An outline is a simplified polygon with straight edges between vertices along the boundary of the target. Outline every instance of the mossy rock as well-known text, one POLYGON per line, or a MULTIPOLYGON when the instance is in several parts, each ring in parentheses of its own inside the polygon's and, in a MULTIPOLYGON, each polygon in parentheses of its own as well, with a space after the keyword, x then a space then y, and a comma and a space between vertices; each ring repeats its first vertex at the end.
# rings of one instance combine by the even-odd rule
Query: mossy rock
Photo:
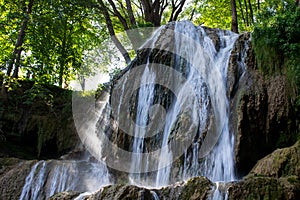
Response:
POLYGON ((280 199, 285 200, 285 199, 289 200, 300 199, 300 183, 299 179, 294 177, 283 178, 277 179, 279 178, 265 177, 250 177, 238 182, 228 184, 228 199, 231 200, 239 199, 250 200, 256 199, 267 200, 280 199))
POLYGON ((260 175, 272 177, 281 177, 294 175, 300 177, 300 141, 296 142, 293 146, 285 148, 275 150, 275 151, 259 161, 258 162, 250 172, 250 176, 260 175))
POLYGON ((79 192, 73 191, 66 191, 64 192, 58 193, 49 198, 48 200, 72 200, 79 196, 80 194, 79 192))
MULTIPOLYGON (((208 199, 211 194, 211 189, 213 188, 213 184, 205 177, 196 177, 191 179, 186 182, 179 182, 175 184, 165 187, 158 189, 152 189, 140 187, 132 185, 119 184, 115 185, 110 185, 103 188, 91 195, 88 195, 84 198, 91 200, 126 200, 133 199, 154 200, 154 192, 160 199, 177 200, 193 200, 208 199)), ((52 200, 59 199, 56 197, 61 197, 66 200, 71 199, 71 194, 67 194, 70 192, 63 192, 57 194, 50 198, 52 200)))
POLYGON ((77 135, 76 128, 73 120, 72 111, 72 91, 63 89, 56 86, 42 84, 38 84, 32 81, 16 80, 12 85, 10 89, 7 93, 8 101, 2 101, 0 107, 0 131, 1 135, 0 144, 4 146, 0 150, 0 155, 7 157, 17 157, 23 159, 34 159, 41 158, 45 159, 52 158, 57 158, 69 151, 77 145, 79 139, 77 135))

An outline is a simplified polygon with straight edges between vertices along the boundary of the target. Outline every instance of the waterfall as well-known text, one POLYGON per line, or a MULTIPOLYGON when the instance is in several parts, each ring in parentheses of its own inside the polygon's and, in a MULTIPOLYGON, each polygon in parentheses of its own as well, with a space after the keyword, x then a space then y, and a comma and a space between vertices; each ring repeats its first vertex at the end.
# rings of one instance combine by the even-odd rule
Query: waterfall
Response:
MULTIPOLYGON (((72 190, 83 192, 93 192, 105 185, 110 184, 111 175, 106 165, 114 169, 128 173, 128 180, 130 184, 157 188, 166 186, 179 180, 186 180, 192 177, 202 175, 217 183, 218 189, 219 183, 235 180, 234 169, 234 136, 229 131, 229 116, 230 110, 226 84, 227 80, 227 68, 231 52, 238 35, 229 31, 219 30, 213 33, 210 29, 203 27, 196 27, 190 22, 184 21, 169 24, 158 29, 154 34, 137 52, 146 57, 135 59, 129 67, 112 85, 109 92, 104 94, 97 108, 94 98, 88 104, 84 98, 73 104, 73 112, 80 115, 74 115, 75 124, 80 124, 77 128, 80 139, 95 158, 106 163, 97 163, 90 160, 60 160, 40 161, 34 165, 27 177, 20 199, 44 199, 60 191, 72 190), (122 144, 127 148, 119 151, 116 144, 118 139, 122 140, 122 144), (131 135, 124 138, 122 134, 131 135)), ((213 197, 217 198, 223 195, 216 189, 213 197)), ((155 192, 151 192, 154 199, 159 199, 155 192)), ((86 195, 82 194, 78 199, 86 195)))
MULTIPOLYGON (((231 181, 235 179, 234 173, 233 154, 234 137, 229 132, 228 124, 229 122, 229 101, 226 95, 226 80, 229 57, 235 41, 238 35, 230 32, 219 31, 217 34, 219 41, 219 49, 217 49, 211 38, 207 34, 204 28, 200 27, 197 28, 192 24, 188 22, 180 22, 175 24, 174 35, 174 49, 167 49, 176 55, 173 68, 178 70, 186 76, 185 82, 178 91, 176 100, 166 114, 162 142, 162 146, 168 146, 168 141, 172 130, 180 117, 185 111, 191 109, 195 111, 188 114, 198 116, 190 118, 199 121, 199 133, 202 133, 208 122, 211 114, 213 114, 214 120, 214 129, 209 132, 218 136, 218 141, 211 151, 206 155, 203 162, 199 164, 199 157, 201 153, 200 146, 198 142, 193 143, 191 153, 185 152, 184 156, 183 167, 181 167, 183 179, 187 179, 193 176, 200 175, 206 176, 213 181, 231 181), (189 99, 191 95, 192 89, 195 92, 194 99, 189 99), (183 70, 183 61, 187 66, 183 70), (212 112, 209 112, 209 106, 212 106, 212 112)), ((158 169, 155 180, 155 186, 158 187, 169 184, 171 169, 171 165, 167 166, 163 164, 173 159, 172 154, 172 149, 166 148, 160 154, 158 161, 158 169)), ((138 98, 138 105, 142 107, 146 113, 148 112, 153 100, 154 89, 143 87, 140 91, 141 97, 138 98)), ((141 85, 145 84, 144 79, 156 76, 146 68, 141 81, 141 85)), ((132 159, 132 166, 140 166, 141 158, 139 161, 132 159)), ((144 139, 138 138, 139 144, 143 146, 144 139)), ((135 143, 137 139, 135 138, 133 148, 139 147, 135 143)), ((133 152, 141 152, 139 148, 133 152)), ((158 41, 155 41, 158 47, 158 41)), ((142 108, 138 107, 138 111, 142 108)))
POLYGON ((201 175, 205 176, 214 181, 235 181, 233 155, 234 136, 229 132, 229 101, 226 94, 227 68, 231 51, 238 35, 228 31, 220 30, 212 37, 206 27, 195 27, 192 23, 184 21, 175 23, 174 30, 165 26, 157 30, 151 38, 141 47, 140 51, 147 50, 145 63, 135 68, 144 70, 134 79, 127 78, 133 75, 134 67, 114 86, 120 89, 118 98, 116 119, 121 120, 120 124, 131 124, 124 119, 119 119, 119 115, 128 116, 121 113, 130 109, 123 109, 130 104, 123 104, 131 93, 126 91, 137 87, 136 106, 133 116, 135 124, 127 128, 133 137, 131 149, 131 156, 129 178, 131 184, 155 187, 161 187, 170 184, 174 178, 172 174, 173 167, 172 162, 179 158, 179 152, 183 157, 183 162, 180 168, 181 174, 179 180, 201 175), (161 118, 155 122, 155 127, 163 127, 160 133, 158 144, 152 141, 152 146, 158 145, 161 149, 154 152, 155 158, 151 158, 151 154, 147 138, 160 131, 151 129, 150 123, 157 118, 161 118), (162 85, 172 91, 175 97, 169 99, 169 105, 160 105, 159 109, 163 109, 165 113, 155 111, 155 104, 166 104, 161 96, 157 93, 162 92, 157 85, 162 85), (171 61, 165 65, 164 61, 158 64, 154 61, 155 55, 159 51, 171 53, 172 57, 171 61), (187 137, 191 137, 189 149, 176 140, 179 136, 183 138, 183 143, 188 140, 187 137), (184 146, 186 151, 180 152, 184 146))
MULTIPOLYGON (((141 171, 142 165, 142 155, 144 147, 144 139, 146 132, 142 127, 146 125, 148 120, 148 115, 150 108, 151 104, 153 103, 154 91, 154 84, 150 85, 145 85, 139 90, 138 99, 138 103, 136 120, 136 124, 134 134, 135 132, 135 137, 133 143, 133 152, 131 168, 131 172, 141 171)), ((142 83, 146 83, 147 81, 152 82, 156 81, 155 80, 155 73, 150 70, 148 66, 146 66, 146 68, 143 74, 141 81, 142 83)), ((130 180, 132 181, 132 184, 137 183, 141 184, 140 174, 131 174, 130 180)))
POLYGON ((27 200, 46 199, 51 196, 58 192, 73 190, 73 191, 86 192, 93 192, 97 190, 102 186, 108 185, 110 182, 110 178, 106 166, 100 163, 96 163, 88 161, 80 160, 82 161, 66 160, 52 160, 48 161, 39 161, 32 167, 31 171, 27 177, 26 181, 21 193, 20 200, 27 200))
POLYGON ((207 75, 207 80, 210 90, 210 95, 215 118, 216 130, 218 132, 220 132, 220 137, 216 145, 205 159, 201 166, 200 170, 202 175, 207 177, 214 182, 219 181, 231 181, 235 179, 234 172, 234 158, 233 153, 234 143, 234 139, 233 135, 229 131, 229 102, 228 98, 226 94, 226 82, 227 68, 230 55, 232 49, 235 41, 237 39, 237 35, 229 32, 225 34, 221 31, 217 33, 220 39, 220 48, 217 53, 211 40, 202 29, 201 32, 204 37, 203 41, 204 48, 208 49, 207 54, 210 58, 214 66, 212 71, 207 75))

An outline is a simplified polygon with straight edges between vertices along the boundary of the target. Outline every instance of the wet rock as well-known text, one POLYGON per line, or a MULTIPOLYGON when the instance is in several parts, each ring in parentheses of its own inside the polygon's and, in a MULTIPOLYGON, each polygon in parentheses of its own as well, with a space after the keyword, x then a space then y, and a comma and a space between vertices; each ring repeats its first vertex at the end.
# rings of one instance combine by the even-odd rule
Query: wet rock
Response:
POLYGON ((267 111, 268 107, 267 103, 268 99, 263 79, 259 74, 254 71, 247 71, 240 80, 237 91, 231 102, 231 106, 230 127, 235 134, 235 151, 236 165, 239 173, 244 175, 247 174, 257 161, 271 151, 272 144, 268 143, 268 139, 266 136, 265 126, 266 126, 267 111))
POLYGON ((260 159, 279 147, 283 147, 291 145, 295 140, 295 133, 294 135, 295 123, 291 120, 293 117, 293 105, 290 100, 290 86, 284 75, 264 76, 256 69, 255 58, 250 39, 250 34, 248 33, 240 36, 235 45, 231 56, 228 70, 227 89, 227 94, 231 99, 230 127, 231 131, 235 133, 235 160, 238 171, 241 176, 246 175, 256 163, 260 159))
POLYGON ((10 170, 0 176, 0 199, 10 199, 15 200, 19 199, 22 191, 22 189, 25 183, 26 178, 30 171, 32 166, 37 162, 35 161, 23 161, 11 166, 10 170))
POLYGON ((13 168, 19 163, 23 161, 17 158, 13 158, 7 157, 9 158, 0 158, 0 175, 4 174, 13 168))
POLYGON ((185 183, 179 183, 178 185, 168 186, 170 187, 165 187, 160 190, 155 191, 158 195, 160 199, 184 200, 208 199, 212 192, 213 185, 207 178, 203 177, 197 177, 190 179, 185 183))
POLYGON ((113 186, 108 186, 102 189, 98 192, 86 198, 86 200, 120 200, 133 199, 137 199, 152 200, 152 196, 151 192, 148 189, 130 185, 111 185, 113 186))
POLYGON ((224 32, 223 30, 217 29, 218 30, 217 32, 216 29, 213 28, 202 26, 204 29, 206 34, 209 36, 213 43, 215 47, 216 51, 219 51, 221 47, 222 44, 221 43, 220 36, 219 38, 218 32, 219 31, 222 31, 223 31, 224 34, 226 34, 226 33, 225 29, 224 32))
POLYGON ((229 61, 227 72, 227 96, 231 98, 232 97, 234 96, 238 88, 238 85, 241 77, 245 71, 246 70, 246 66, 252 68, 253 62, 254 60, 249 59, 248 57, 253 54, 251 47, 250 34, 251 33, 244 33, 246 34, 241 34, 235 43, 233 47, 229 61))
POLYGON ((213 188, 213 184, 205 177, 197 177, 191 179, 186 182, 181 182, 159 189, 154 189, 142 188, 137 186, 129 185, 113 185, 105 187, 100 190, 94 194, 83 198, 86 200, 120 200, 135 199, 154 200, 155 194, 159 199, 178 200, 194 200, 207 199, 211 193, 211 189, 213 188))

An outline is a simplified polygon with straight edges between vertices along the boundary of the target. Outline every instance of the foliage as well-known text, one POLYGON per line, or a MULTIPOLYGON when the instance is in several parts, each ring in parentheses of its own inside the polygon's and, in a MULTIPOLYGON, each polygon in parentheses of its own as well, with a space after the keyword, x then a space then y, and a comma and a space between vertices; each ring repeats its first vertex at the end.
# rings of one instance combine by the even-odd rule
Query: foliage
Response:
POLYGON ((109 71, 110 80, 112 80, 117 76, 120 74, 121 70, 121 69, 117 67, 112 69, 109 71))
POLYGON ((276 6, 273 4, 265 9, 263 12, 259 13, 258 18, 259 20, 255 27, 254 31, 252 35, 253 39, 254 50, 256 55, 257 65, 260 70, 266 75, 285 74, 290 82, 291 96, 291 100, 295 102, 296 123, 299 124, 300 117, 299 113, 300 107, 300 56, 299 58, 300 52, 300 8, 296 6, 294 1, 285 1, 285 2, 276 4, 276 6))
MULTIPOLYGON (((231 27, 231 22, 232 18, 230 1, 221 0, 195 0, 188 5, 182 13, 181 18, 184 19, 192 20, 195 24, 208 26, 213 28, 230 29, 231 27)), ((238 19, 238 24, 240 31, 252 31, 253 27, 253 23, 255 20, 255 16, 256 14, 262 6, 260 1, 254 0, 236 0, 237 11, 238 19)))
MULTIPOLYGON (((117 39, 129 58, 129 60, 135 56, 135 50, 147 36, 143 28, 167 23, 173 20, 192 20, 195 24, 226 29, 230 29, 231 23, 231 6, 229 1, 221 0, 193 0, 189 1, 177 0, 168 1, 164 0, 160 1, 136 0, 129 1, 121 0, 116 1, 108 0, 35 0, 30 14, 26 10, 30 0, 18 0, 14 1, 0 0, 0 48, 2 53, 0 57, 0 67, 4 72, 8 68, 24 19, 29 19, 25 32, 20 63, 21 71, 21 76, 41 83, 54 84, 67 87, 71 80, 77 78, 83 87, 86 77, 99 72, 111 73, 110 67, 113 63, 117 67, 125 62, 121 57, 126 55, 115 52, 121 48, 113 48, 112 44, 117 42, 111 38, 117 39), (127 8, 127 3, 131 4, 131 11, 127 8), (150 8, 146 6, 145 2, 150 2, 150 8), (158 1, 160 6, 155 7, 158 1), (111 21, 111 27, 107 23, 111 21), (104 10, 108 11, 106 16, 104 10)), ((262 27, 267 24, 272 25, 276 20, 275 14, 282 14, 284 24, 284 16, 290 13, 284 14, 284 10, 288 8, 286 2, 290 3, 294 1, 270 0, 263 1, 255 0, 236 0, 239 27, 241 31, 252 31, 254 21, 257 27, 262 27), (262 19, 266 19, 264 25, 262 19)), ((282 59, 276 59, 277 55, 286 56, 286 52, 293 51, 297 46, 286 45, 283 41, 279 41, 283 50, 278 54, 277 46, 272 47, 264 45, 262 40, 261 48, 270 54, 264 57, 270 62, 275 60, 273 67, 267 68, 272 71, 279 66, 282 59)), ((297 34, 294 30, 286 30, 288 34, 297 34)), ((294 35, 287 35, 291 39, 294 35)), ((289 62, 295 62, 291 58, 289 62)), ((293 72, 299 70, 296 68, 293 72)))
POLYGON ((51 95, 51 91, 42 85, 38 84, 34 84, 31 88, 25 91, 22 97, 23 98, 24 98, 23 104, 26 104, 31 105, 35 102, 40 101, 44 102, 46 105, 50 106, 53 104, 54 98, 52 94, 51 95))
POLYGON ((83 74, 87 76, 93 73, 92 66, 87 66, 81 67, 85 61, 84 52, 92 50, 100 46, 102 41, 106 39, 106 31, 101 22, 101 17, 96 11, 92 9, 81 0, 59 0, 55 1, 45 0, 35 0, 31 14, 25 16, 26 5, 26 1, 18 0, 13 2, 5 0, 0 0, 1 13, 0 18, 0 47, 3 53, 0 56, 0 65, 2 69, 6 70, 14 48, 23 19, 25 17, 30 19, 25 32, 26 33, 22 48, 21 63, 22 75, 26 77, 37 81, 43 83, 57 84, 61 86, 67 86, 69 81, 74 78, 77 73, 83 74))
POLYGON ((225 29, 230 29, 231 17, 230 5, 231 4, 226 1, 212 0, 214 1, 207 0, 205 1, 199 1, 198 6, 200 7, 196 10, 199 12, 199 17, 195 18, 194 21, 197 24, 202 24, 206 26, 225 29))
POLYGON ((275 8, 269 8, 262 12, 259 16, 260 21, 257 23, 252 35, 253 39, 254 47, 257 59, 258 68, 266 74, 285 73, 289 77, 292 82, 300 88, 300 36, 300 26, 299 22, 300 18, 300 11, 299 7, 295 6, 294 1, 292 1, 288 4, 282 5, 275 8))

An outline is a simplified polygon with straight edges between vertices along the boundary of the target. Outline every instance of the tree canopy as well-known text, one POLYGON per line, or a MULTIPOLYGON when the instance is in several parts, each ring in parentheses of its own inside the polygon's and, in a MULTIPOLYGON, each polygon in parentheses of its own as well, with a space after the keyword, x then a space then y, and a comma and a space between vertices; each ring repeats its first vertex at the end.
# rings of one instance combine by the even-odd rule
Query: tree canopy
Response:
POLYGON ((175 20, 192 20, 195 24, 226 29, 230 29, 235 32, 252 31, 254 27, 269 21, 270 25, 274 19, 273 15, 285 15, 280 11, 288 5, 299 5, 299 1, 291 0, 284 1, 280 0, 233 0, 229 1, 221 0, 102 0, 17 0, 13 1, 5 0, 0 0, 0 46, 2 54, 0 56, 0 69, 5 72, 7 78, 18 78, 19 76, 45 83, 56 84, 62 87, 67 87, 70 81, 77 76, 80 80, 94 73, 97 68, 107 71, 106 66, 111 60, 105 52, 114 51, 108 43, 110 38, 128 64, 135 55, 135 51, 129 51, 127 47, 128 43, 136 50, 137 41, 144 36, 137 28, 159 26, 175 20), (119 33, 124 33, 129 40, 124 42, 119 33), (126 35, 128 30, 135 31, 126 35))

